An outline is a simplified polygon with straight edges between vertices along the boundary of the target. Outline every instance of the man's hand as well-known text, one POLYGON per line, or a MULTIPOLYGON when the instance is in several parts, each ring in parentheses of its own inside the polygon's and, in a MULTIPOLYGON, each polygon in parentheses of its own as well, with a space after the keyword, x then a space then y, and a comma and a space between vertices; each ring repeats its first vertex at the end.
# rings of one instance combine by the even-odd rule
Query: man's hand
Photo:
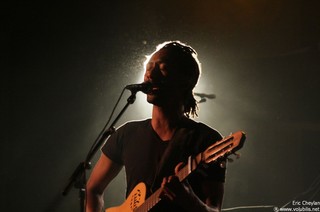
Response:
MULTIPOLYGON (((219 203, 212 205, 209 203, 213 202, 209 197, 205 203, 203 202, 196 196, 187 180, 180 182, 177 174, 179 170, 183 167, 184 163, 179 163, 175 168, 175 175, 170 176, 163 179, 161 186, 162 190, 159 196, 160 198, 171 202, 183 208, 187 211, 194 212, 192 211, 203 212, 211 211, 214 212, 220 212, 222 199, 219 199, 219 203)), ((210 188, 215 188, 211 186, 207 186, 210 188)), ((216 192, 218 191, 212 189, 216 192)))
POLYGON ((187 181, 183 182, 180 182, 178 177, 177 175, 178 171, 182 168, 184 164, 181 161, 175 168, 175 175, 163 178, 162 185, 161 183, 162 190, 160 194, 160 199, 165 199, 171 201, 180 206, 184 207, 186 200, 190 199, 190 195, 194 195, 194 194, 191 187, 188 183, 187 181))

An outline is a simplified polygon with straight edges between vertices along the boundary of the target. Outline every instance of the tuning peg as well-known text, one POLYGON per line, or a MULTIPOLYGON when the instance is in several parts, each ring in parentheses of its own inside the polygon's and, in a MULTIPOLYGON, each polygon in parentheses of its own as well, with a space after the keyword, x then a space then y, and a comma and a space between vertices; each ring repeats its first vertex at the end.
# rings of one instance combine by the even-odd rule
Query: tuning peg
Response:
POLYGON ((236 157, 236 159, 239 159, 241 155, 240 153, 233 152, 235 153, 233 153, 236 157))
POLYGON ((221 169, 222 168, 226 168, 226 161, 222 161, 220 164, 221 169))
POLYGON ((233 162, 235 161, 231 158, 227 157, 227 159, 226 157, 227 161, 231 163, 232 162, 233 162))

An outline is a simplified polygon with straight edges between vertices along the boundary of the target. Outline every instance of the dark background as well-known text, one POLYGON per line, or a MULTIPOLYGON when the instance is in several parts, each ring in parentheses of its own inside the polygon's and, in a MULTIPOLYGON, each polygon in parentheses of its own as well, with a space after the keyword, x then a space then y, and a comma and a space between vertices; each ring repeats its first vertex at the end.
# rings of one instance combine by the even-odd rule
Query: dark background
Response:
MULTIPOLYGON (((224 207, 276 205, 282 206, 312 186, 307 193, 299 197, 304 200, 319 201, 319 179, 312 185, 313 181, 319 177, 319 141, 320 123, 319 100, 320 78, 320 1, 316 0, 224 0, 206 0, 196 1, 186 0, 138 1, 120 0, 116 1, 48 1, 38 2, 24 1, 20 2, 12 1, 10 5, 2 5, 1 16, 5 23, 1 37, 2 54, 1 99, 1 183, 0 211, 79 211, 77 190, 73 189, 66 197, 61 197, 61 192, 73 170, 84 158, 89 148, 105 124, 122 89, 127 84, 141 82, 144 57, 152 52, 157 44, 167 40, 178 40, 190 44, 198 51, 203 71, 199 85, 195 91, 215 94, 217 98, 200 105, 199 120, 226 134, 243 129, 247 134, 247 142, 241 151, 242 157, 228 166, 224 207)), ((145 96, 139 93, 135 104, 129 108, 117 126, 129 120, 150 117, 150 107, 144 103, 145 96)), ((105 197, 107 206, 123 202, 124 179, 123 172, 107 191, 105 197)), ((238 211, 259 211, 257 209, 243 209, 238 211)), ((272 211, 272 208, 266 208, 262 211, 272 211)), ((129 94, 125 93, 124 101, 129 94)))

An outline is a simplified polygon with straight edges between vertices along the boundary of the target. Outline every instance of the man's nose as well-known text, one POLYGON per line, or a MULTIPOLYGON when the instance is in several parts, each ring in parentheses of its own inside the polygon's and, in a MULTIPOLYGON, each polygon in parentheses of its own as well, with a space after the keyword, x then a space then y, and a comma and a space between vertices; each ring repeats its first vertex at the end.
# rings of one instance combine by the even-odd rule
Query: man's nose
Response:
POLYGON ((158 65, 154 65, 151 70, 150 73, 150 77, 153 79, 161 79, 163 76, 160 69, 158 65))
POLYGON ((156 79, 163 77, 161 76, 161 72, 159 68, 160 67, 158 67, 155 65, 145 72, 145 76, 147 79, 156 80, 158 80, 156 79))

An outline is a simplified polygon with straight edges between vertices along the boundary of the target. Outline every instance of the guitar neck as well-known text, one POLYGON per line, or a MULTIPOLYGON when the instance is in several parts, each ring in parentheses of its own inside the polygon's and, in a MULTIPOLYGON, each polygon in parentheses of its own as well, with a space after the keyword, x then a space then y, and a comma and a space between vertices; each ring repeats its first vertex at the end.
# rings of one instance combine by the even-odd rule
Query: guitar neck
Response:
MULTIPOLYGON (((180 169, 176 175, 179 179, 180 182, 187 178, 189 174, 197 168, 197 163, 198 165, 201 160, 201 154, 199 154, 194 158, 193 159, 190 155, 188 159, 188 164, 184 166, 180 169)), ((161 198, 159 197, 162 190, 162 188, 159 188, 151 195, 147 198, 143 204, 134 210, 134 212, 143 212, 150 211, 156 204, 160 202, 161 198)))
POLYGON ((201 161, 201 156, 202 152, 195 157, 189 156, 188 161, 188 163, 180 169, 176 175, 179 179, 180 183, 181 182, 185 179, 197 168, 201 161))

